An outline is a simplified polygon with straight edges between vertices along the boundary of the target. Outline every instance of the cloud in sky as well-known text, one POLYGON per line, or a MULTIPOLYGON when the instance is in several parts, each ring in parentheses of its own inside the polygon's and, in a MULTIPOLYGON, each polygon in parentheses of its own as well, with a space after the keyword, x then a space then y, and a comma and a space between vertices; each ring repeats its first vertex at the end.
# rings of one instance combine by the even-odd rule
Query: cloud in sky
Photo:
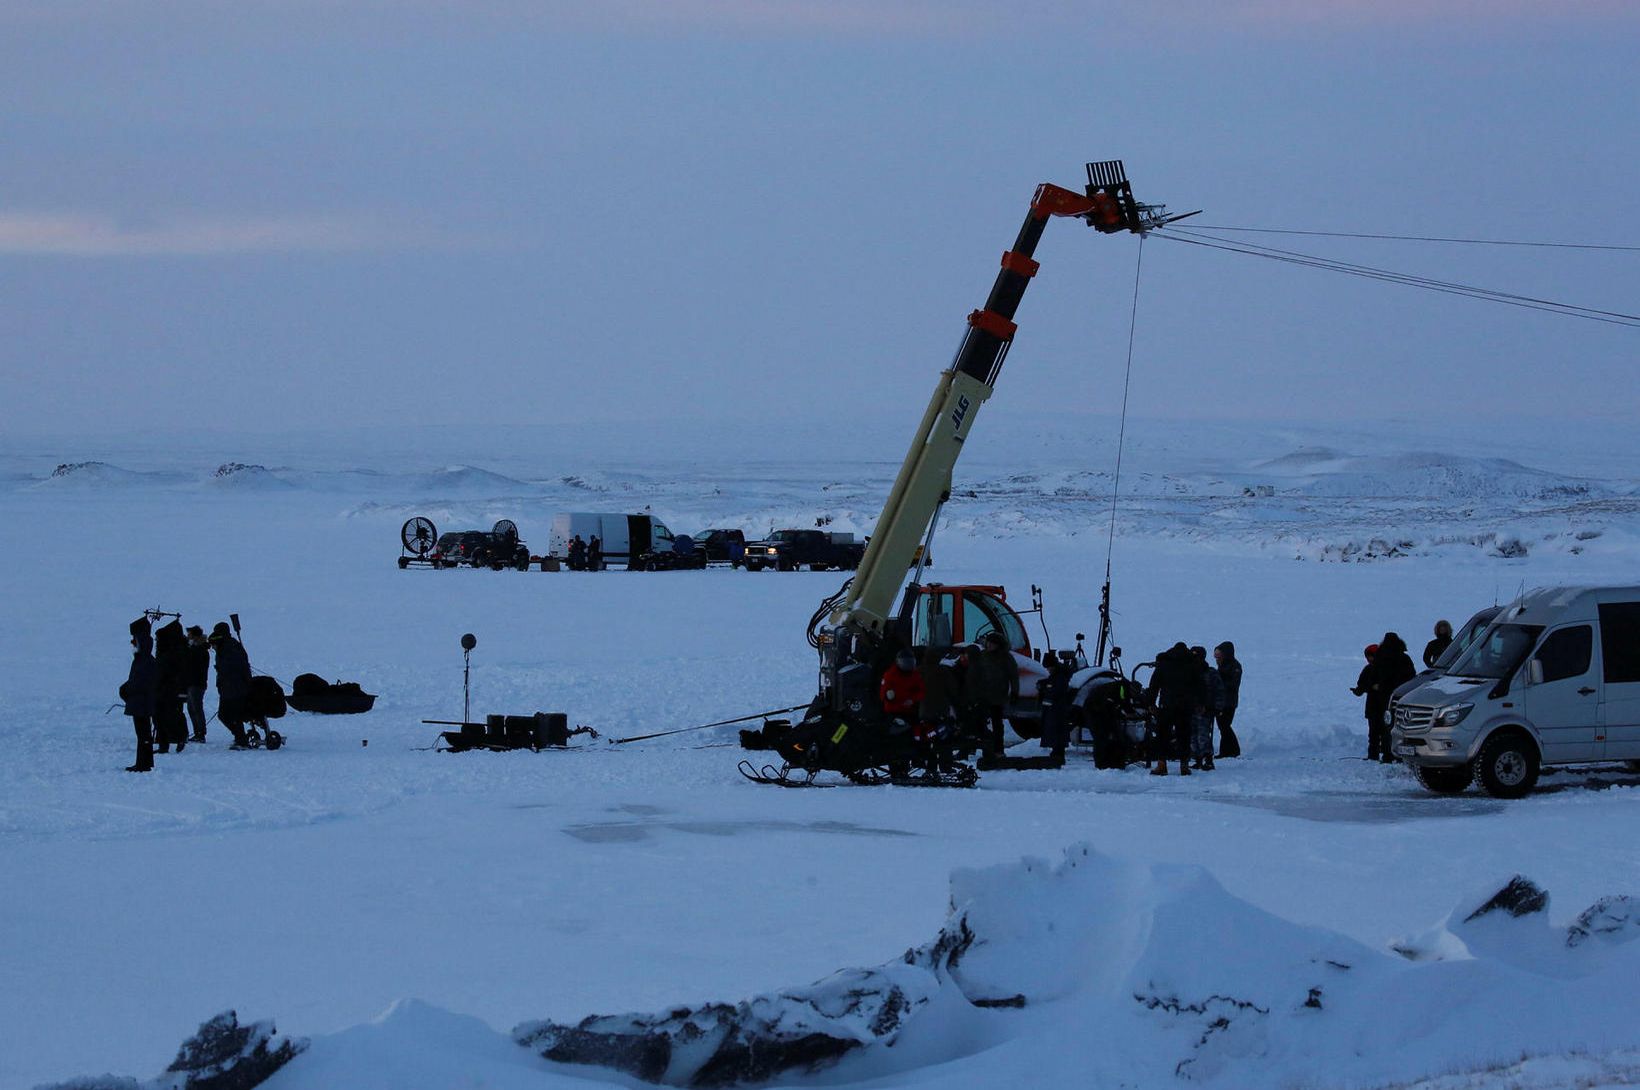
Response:
POLYGON ((396 225, 374 216, 253 215, 228 217, 191 216, 139 221, 89 213, 10 211, 0 210, 0 254, 27 256, 104 257, 215 256, 246 254, 379 252, 387 251, 468 248, 480 242, 434 230, 396 225))

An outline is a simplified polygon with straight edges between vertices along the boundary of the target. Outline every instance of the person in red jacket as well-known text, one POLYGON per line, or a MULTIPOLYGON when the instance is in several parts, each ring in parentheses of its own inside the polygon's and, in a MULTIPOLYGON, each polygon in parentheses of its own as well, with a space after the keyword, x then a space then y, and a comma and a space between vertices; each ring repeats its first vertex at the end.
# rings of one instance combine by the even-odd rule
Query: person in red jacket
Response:
POLYGON ((921 705, 928 694, 913 651, 905 649, 899 652, 894 663, 884 672, 879 688, 879 696, 882 709, 889 718, 903 720, 914 728, 917 724, 921 705))

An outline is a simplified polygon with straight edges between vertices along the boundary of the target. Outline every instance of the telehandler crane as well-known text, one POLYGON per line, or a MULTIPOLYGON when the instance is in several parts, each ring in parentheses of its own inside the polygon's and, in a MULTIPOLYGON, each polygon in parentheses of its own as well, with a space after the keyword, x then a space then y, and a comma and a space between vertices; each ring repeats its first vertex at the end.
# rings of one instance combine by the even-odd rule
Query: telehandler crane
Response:
MULTIPOLYGON (((921 555, 929 556, 940 510, 951 494, 952 471, 982 405, 991 396, 1017 328, 1013 318, 1038 264, 1032 257, 1050 218, 1079 218, 1099 232, 1144 234, 1182 216, 1168 216, 1163 206, 1137 203, 1120 160, 1087 163, 1087 185, 1083 194, 1048 183, 1038 185, 1014 245, 1002 255, 1000 269, 984 307, 968 314, 967 326, 952 363, 941 374, 855 574, 837 594, 823 602, 810 624, 810 641, 820 653, 819 691, 801 722, 775 748, 788 767, 755 775, 743 765, 742 771, 755 781, 807 786, 819 771, 838 771, 859 782, 878 782, 871 770, 906 765, 905 752, 892 739, 877 699, 877 683, 899 649, 914 644, 913 616, 923 591, 919 564, 896 612, 893 605, 921 543, 921 555)), ((950 782, 972 783, 971 768, 950 782)), ((945 783, 931 768, 924 782, 945 783)))

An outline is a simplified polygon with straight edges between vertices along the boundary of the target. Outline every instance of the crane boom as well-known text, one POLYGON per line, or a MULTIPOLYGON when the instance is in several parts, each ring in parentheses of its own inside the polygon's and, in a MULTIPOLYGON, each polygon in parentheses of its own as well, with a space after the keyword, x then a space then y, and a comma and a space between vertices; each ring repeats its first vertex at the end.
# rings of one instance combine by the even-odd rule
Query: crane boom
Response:
POLYGON ((894 604, 916 550, 941 504, 949 495, 953 469, 982 404, 990 398, 1017 327, 1012 318, 1038 266, 1033 256, 1048 221, 1055 216, 1083 218, 1102 233, 1148 230, 1152 209, 1135 204, 1120 161, 1088 164, 1089 184, 1085 195, 1046 182, 1038 187, 1013 247, 1002 255, 1001 267, 983 308, 969 313, 965 332, 951 365, 941 374, 873 532, 858 571, 829 617, 833 628, 845 628, 873 642, 882 638, 890 623, 894 604))

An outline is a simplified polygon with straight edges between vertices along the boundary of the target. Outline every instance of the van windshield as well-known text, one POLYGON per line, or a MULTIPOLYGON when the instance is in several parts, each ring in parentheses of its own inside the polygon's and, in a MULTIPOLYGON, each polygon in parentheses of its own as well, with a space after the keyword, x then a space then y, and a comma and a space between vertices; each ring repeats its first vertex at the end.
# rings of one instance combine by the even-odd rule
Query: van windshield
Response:
POLYGON ((1434 669, 1449 671, 1452 665, 1477 639, 1496 615, 1501 612, 1501 608, 1492 608, 1478 613, 1467 622, 1454 638, 1452 642, 1433 664, 1434 669))
POLYGON ((1492 626, 1454 663, 1450 673, 1455 676, 1494 679, 1501 679, 1511 676, 1532 649, 1543 630, 1541 625, 1500 624, 1492 626))

